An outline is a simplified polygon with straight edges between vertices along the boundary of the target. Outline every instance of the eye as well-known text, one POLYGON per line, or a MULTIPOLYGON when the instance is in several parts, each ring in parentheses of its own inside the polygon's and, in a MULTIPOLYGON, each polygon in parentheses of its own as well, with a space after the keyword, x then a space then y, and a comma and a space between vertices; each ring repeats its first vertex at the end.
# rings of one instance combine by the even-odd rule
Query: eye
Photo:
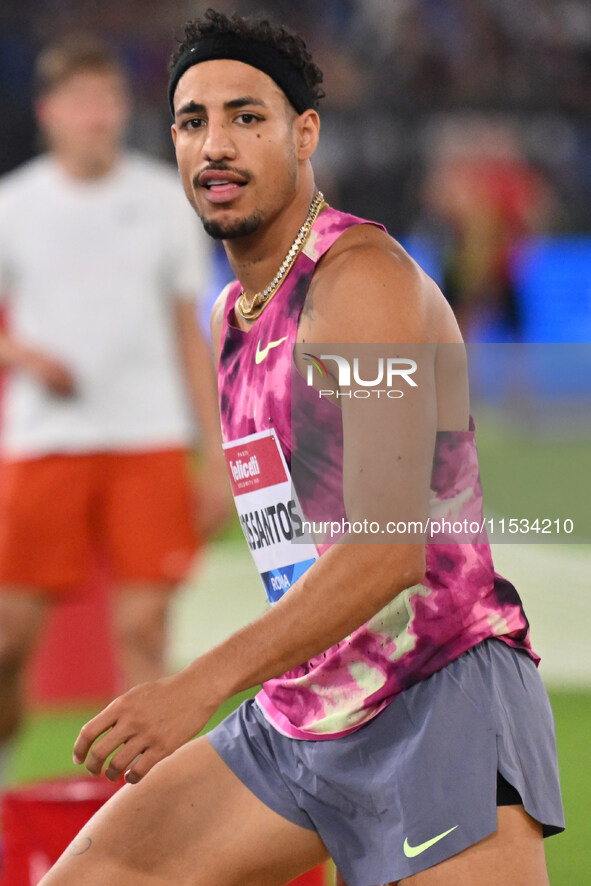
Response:
POLYGON ((246 125, 251 125, 256 122, 262 120, 263 118, 250 112, 244 112, 240 114, 236 119, 240 122, 246 125))
POLYGON ((180 125, 181 128, 189 130, 198 129, 205 125, 205 120, 202 118, 198 118, 194 117, 185 119, 180 125))

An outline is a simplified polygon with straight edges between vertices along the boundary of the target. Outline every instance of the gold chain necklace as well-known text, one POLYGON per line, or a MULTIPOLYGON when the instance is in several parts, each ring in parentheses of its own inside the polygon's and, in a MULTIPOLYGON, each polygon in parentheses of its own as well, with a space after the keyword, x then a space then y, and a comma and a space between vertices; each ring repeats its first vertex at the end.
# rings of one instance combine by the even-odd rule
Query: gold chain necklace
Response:
POLYGON ((249 302, 243 288, 236 302, 236 308, 244 319, 253 320, 258 317, 278 290, 290 271, 303 248, 310 234, 312 227, 321 211, 327 205, 322 192, 317 191, 310 205, 306 218, 275 276, 269 285, 263 290, 255 294, 249 302))

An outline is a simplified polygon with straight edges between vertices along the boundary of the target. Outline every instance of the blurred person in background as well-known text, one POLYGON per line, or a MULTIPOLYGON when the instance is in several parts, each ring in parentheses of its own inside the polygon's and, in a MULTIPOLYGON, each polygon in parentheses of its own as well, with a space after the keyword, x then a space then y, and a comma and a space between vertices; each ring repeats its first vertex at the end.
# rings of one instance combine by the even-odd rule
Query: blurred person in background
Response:
POLYGON ((123 138, 130 107, 126 77, 116 57, 101 42, 82 36, 49 47, 38 58, 36 114, 48 151, 6 176, 0 184, 0 286, 7 316, 6 331, 0 335, 0 362, 8 370, 3 414, 0 495, 0 739, 3 759, 22 716, 22 676, 52 604, 65 599, 83 585, 93 548, 106 560, 116 589, 113 602, 114 634, 127 687, 165 674, 166 619, 171 591, 187 574, 200 541, 225 522, 230 506, 229 489, 220 451, 220 431, 209 346, 195 321, 195 295, 206 286, 210 245, 187 205, 176 174, 163 163, 123 150, 123 138), (199 428, 204 465, 196 498, 189 451, 199 428))
POLYGON ((464 336, 473 339, 484 327, 500 331, 511 340, 521 340, 522 325, 511 265, 512 251, 518 241, 528 235, 548 229, 557 204, 550 183, 525 157, 515 133, 508 126, 481 118, 467 125, 450 125, 442 134, 431 166, 427 172, 424 188, 424 207, 441 239, 444 268, 444 290, 454 310, 464 336))

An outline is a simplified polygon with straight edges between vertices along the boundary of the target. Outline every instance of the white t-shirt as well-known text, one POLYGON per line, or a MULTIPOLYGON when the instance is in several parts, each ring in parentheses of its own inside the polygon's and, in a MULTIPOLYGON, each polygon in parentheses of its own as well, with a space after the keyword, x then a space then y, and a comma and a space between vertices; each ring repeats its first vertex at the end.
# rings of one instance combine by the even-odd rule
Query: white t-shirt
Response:
POLYGON ((7 456, 27 457, 52 452, 83 452, 119 449, 148 449, 189 443, 193 429, 174 329, 174 299, 191 299, 203 292, 209 271, 210 244, 184 194, 176 173, 164 163, 128 153, 107 177, 91 181, 72 180, 50 156, 39 157, 4 178, 0 185, 0 287, 7 310, 8 329, 16 339, 63 360, 76 377, 77 391, 73 397, 57 397, 24 371, 12 370, 8 375, 2 422, 3 449, 7 456))

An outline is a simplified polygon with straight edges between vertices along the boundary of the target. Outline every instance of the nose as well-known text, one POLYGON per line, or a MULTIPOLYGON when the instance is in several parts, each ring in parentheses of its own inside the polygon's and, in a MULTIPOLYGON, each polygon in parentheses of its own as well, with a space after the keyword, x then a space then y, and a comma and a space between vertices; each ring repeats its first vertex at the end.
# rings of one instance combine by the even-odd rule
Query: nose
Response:
POLYGON ((225 123, 216 123, 210 119, 207 129, 206 137, 203 143, 203 150, 205 158, 210 161, 218 162, 225 159, 235 159, 236 155, 236 149, 233 141, 231 138, 228 125, 225 123))

